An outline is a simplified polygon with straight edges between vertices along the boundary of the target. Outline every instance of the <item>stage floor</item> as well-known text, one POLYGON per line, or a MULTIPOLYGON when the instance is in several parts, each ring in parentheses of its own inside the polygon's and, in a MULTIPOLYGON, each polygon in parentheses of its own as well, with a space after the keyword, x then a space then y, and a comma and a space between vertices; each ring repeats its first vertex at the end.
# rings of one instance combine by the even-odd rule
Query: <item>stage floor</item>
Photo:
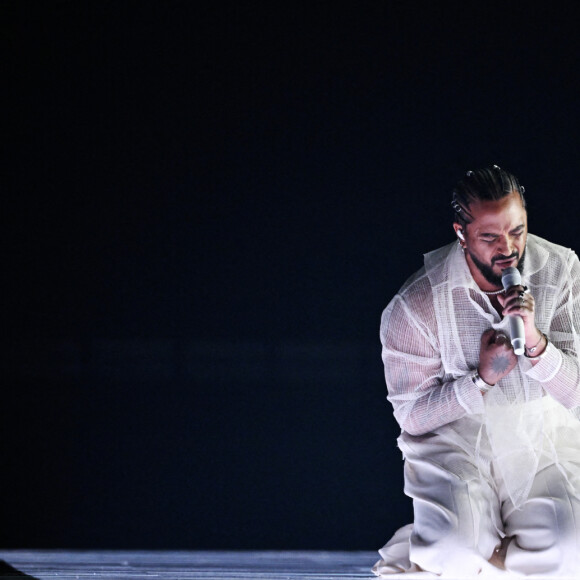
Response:
POLYGON ((32 550, 0 550, 0 578, 24 578, 28 576, 40 580, 63 578, 78 580, 106 578, 111 579, 135 580, 160 579, 183 580, 197 579, 210 580, 218 579, 273 580, 347 580, 375 578, 370 569, 378 558, 377 552, 266 551, 99 551, 32 550))

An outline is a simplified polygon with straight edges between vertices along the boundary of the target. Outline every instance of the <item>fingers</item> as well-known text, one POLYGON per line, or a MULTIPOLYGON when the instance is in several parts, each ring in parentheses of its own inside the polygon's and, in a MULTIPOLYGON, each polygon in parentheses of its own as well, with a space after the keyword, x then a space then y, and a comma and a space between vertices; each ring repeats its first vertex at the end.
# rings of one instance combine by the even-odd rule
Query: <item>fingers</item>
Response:
POLYGON ((511 343, 510 337, 501 331, 496 331, 494 338, 494 349, 497 351, 514 351, 511 343))
POLYGON ((521 297, 530 292, 527 286, 518 285, 509 288, 504 294, 498 294, 497 296, 498 300, 502 306, 506 305, 510 301, 516 297, 521 297))
POLYGON ((495 343, 495 337, 496 333, 495 329, 491 328, 490 328, 483 333, 481 339, 481 344, 484 345, 488 346, 495 343))
POLYGON ((483 346, 489 348, 493 345, 500 347, 505 345, 510 349, 512 348, 509 337, 503 332, 490 328, 482 334, 481 342, 483 346))
POLYGON ((506 295, 502 299, 501 301, 503 308, 502 314, 513 314, 522 316, 526 316, 534 312, 535 306, 534 298, 524 286, 517 286, 510 288, 506 295))

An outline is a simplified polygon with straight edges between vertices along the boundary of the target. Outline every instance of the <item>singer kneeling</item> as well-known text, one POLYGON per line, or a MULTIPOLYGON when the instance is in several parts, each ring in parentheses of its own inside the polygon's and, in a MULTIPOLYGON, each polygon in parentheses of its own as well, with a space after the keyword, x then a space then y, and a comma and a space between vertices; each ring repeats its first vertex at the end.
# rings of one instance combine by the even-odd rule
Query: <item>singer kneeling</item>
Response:
POLYGON ((404 457, 405 493, 413 499, 414 522, 399 530, 380 552, 381 559, 373 569, 378 576, 423 570, 437 575, 461 577, 505 570, 527 575, 572 575, 580 573, 580 333, 580 262, 574 252, 528 233, 524 189, 512 174, 495 166, 467 173, 454 190, 452 204, 457 241, 425 255, 424 267, 407 281, 385 309, 381 323, 382 353, 389 399, 402 430, 398 443, 404 457))

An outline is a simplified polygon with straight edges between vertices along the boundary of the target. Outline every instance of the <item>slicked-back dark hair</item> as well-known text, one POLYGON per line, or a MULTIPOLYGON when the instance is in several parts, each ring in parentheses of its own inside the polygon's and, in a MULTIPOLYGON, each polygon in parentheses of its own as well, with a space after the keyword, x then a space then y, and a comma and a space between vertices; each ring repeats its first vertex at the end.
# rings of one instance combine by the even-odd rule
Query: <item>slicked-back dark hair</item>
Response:
POLYGON ((476 200, 484 201, 489 200, 493 201, 501 199, 515 192, 519 193, 524 209, 526 205, 524 194, 525 190, 514 175, 496 165, 486 168, 467 172, 465 176, 458 182, 453 191, 453 198, 451 203, 454 213, 454 221, 464 227, 474 219, 469 211, 471 203, 476 200))

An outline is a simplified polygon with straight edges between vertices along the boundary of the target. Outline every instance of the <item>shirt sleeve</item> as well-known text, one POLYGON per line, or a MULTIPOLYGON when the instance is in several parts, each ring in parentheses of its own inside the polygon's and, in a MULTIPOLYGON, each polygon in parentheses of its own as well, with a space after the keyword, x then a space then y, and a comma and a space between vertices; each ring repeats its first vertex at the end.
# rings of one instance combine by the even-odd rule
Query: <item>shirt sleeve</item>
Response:
POLYGON ((550 342, 544 354, 537 364, 526 371, 527 376, 541 382, 546 392, 568 409, 580 406, 580 366, 578 356, 579 352, 580 310, 580 263, 577 256, 574 252, 570 252, 567 268, 567 278, 562 290, 556 310, 547 333, 550 342))
MULTIPOLYGON (((473 382, 469 374, 453 380, 446 380, 434 328, 424 321, 430 316, 420 316, 410 308, 403 297, 396 295, 382 315, 381 326, 382 355, 388 392, 388 399, 393 406, 395 416, 403 431, 413 435, 422 435, 469 414, 483 413, 484 409, 483 397, 479 389, 473 382)), ((427 302, 423 300, 423 309, 428 309, 427 302)))

